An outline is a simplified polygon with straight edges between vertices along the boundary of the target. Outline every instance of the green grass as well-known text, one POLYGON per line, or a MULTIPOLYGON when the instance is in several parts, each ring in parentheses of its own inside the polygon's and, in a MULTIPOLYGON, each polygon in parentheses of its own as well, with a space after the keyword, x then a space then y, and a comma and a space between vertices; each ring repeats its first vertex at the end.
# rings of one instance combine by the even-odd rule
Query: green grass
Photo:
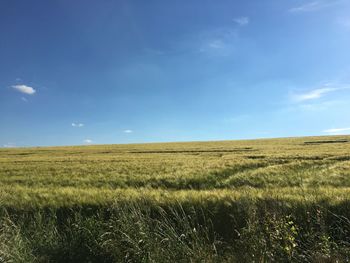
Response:
POLYGON ((236 141, 145 144, 0 149, 0 262, 213 262, 230 262, 234 261, 253 262, 345 262, 350 260, 350 156, 350 136, 333 136, 236 141))

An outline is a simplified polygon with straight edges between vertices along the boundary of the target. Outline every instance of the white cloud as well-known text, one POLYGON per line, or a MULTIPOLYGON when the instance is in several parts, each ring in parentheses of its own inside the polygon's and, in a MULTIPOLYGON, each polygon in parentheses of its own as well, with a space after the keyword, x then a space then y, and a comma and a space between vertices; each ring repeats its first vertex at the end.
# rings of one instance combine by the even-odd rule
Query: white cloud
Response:
POLYGON ((294 7, 289 9, 290 12, 296 13, 303 12, 307 12, 314 11, 320 8, 320 2, 316 1, 312 2, 310 2, 302 5, 300 6, 294 7))
POLYGON ((18 147, 13 143, 9 143, 11 142, 8 143, 3 145, 4 148, 13 148, 18 147))
POLYGON ((249 24, 250 20, 249 17, 239 17, 234 19, 233 18, 234 22, 235 22, 239 25, 241 26, 245 26, 245 25, 249 24))
POLYGON ((298 102, 302 102, 305 101, 318 99, 325 95, 325 94, 339 90, 339 88, 323 87, 324 88, 320 88, 309 91, 304 93, 298 94, 293 94, 291 95, 292 99, 298 102))
POLYGON ((90 139, 85 139, 83 142, 87 144, 91 144, 93 141, 90 139))
POLYGON ((324 133, 335 134, 349 133, 350 132, 350 128, 331 128, 333 129, 328 129, 323 131, 324 133))
POLYGON ((72 123, 72 125, 71 123, 72 127, 78 127, 79 128, 84 126, 84 124, 82 123, 72 123))
POLYGON ((25 102, 29 101, 24 97, 21 97, 21 100, 25 102))
POLYGON ((122 132, 126 133, 133 133, 133 130, 127 129, 122 132))
POLYGON ((315 1, 309 2, 299 6, 293 7, 289 9, 289 12, 293 13, 297 13, 312 12, 332 6, 338 4, 342 3, 342 1, 340 0, 339 1, 337 0, 329 1, 331 0, 321 0, 319 1, 315 1))
POLYGON ((29 86, 25 85, 14 85, 11 87, 22 93, 29 94, 27 95, 32 95, 37 92, 36 91, 34 88, 33 88, 29 86))

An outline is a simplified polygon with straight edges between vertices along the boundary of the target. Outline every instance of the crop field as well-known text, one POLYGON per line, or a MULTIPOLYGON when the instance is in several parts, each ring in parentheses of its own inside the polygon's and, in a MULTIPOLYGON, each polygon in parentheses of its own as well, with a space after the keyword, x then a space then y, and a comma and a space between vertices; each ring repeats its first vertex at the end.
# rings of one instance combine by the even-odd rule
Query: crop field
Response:
POLYGON ((237 262, 348 262, 350 258, 350 136, 313 137, 232 141, 81 146, 0 149, 0 262, 237 262))

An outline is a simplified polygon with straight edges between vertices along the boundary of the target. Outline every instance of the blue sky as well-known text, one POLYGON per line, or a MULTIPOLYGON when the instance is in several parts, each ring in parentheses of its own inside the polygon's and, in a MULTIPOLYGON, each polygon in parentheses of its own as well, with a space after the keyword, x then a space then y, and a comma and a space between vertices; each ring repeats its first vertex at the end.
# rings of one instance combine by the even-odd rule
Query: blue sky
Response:
POLYGON ((338 134, 350 134, 350 0, 272 0, 232 1, 197 0, 181 1, 154 0, 146 1, 137 0, 39 1, 3 0, 0 4, 0 147, 92 144, 211 140, 338 134))

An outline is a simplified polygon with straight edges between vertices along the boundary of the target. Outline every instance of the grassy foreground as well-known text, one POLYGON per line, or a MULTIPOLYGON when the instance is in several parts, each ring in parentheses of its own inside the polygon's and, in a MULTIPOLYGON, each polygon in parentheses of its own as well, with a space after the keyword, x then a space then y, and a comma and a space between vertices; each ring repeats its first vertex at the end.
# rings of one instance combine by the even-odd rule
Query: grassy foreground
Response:
POLYGON ((0 262, 236 262, 348 262, 350 258, 350 136, 333 136, 240 141, 87 146, 69 147, 0 149, 0 262))

